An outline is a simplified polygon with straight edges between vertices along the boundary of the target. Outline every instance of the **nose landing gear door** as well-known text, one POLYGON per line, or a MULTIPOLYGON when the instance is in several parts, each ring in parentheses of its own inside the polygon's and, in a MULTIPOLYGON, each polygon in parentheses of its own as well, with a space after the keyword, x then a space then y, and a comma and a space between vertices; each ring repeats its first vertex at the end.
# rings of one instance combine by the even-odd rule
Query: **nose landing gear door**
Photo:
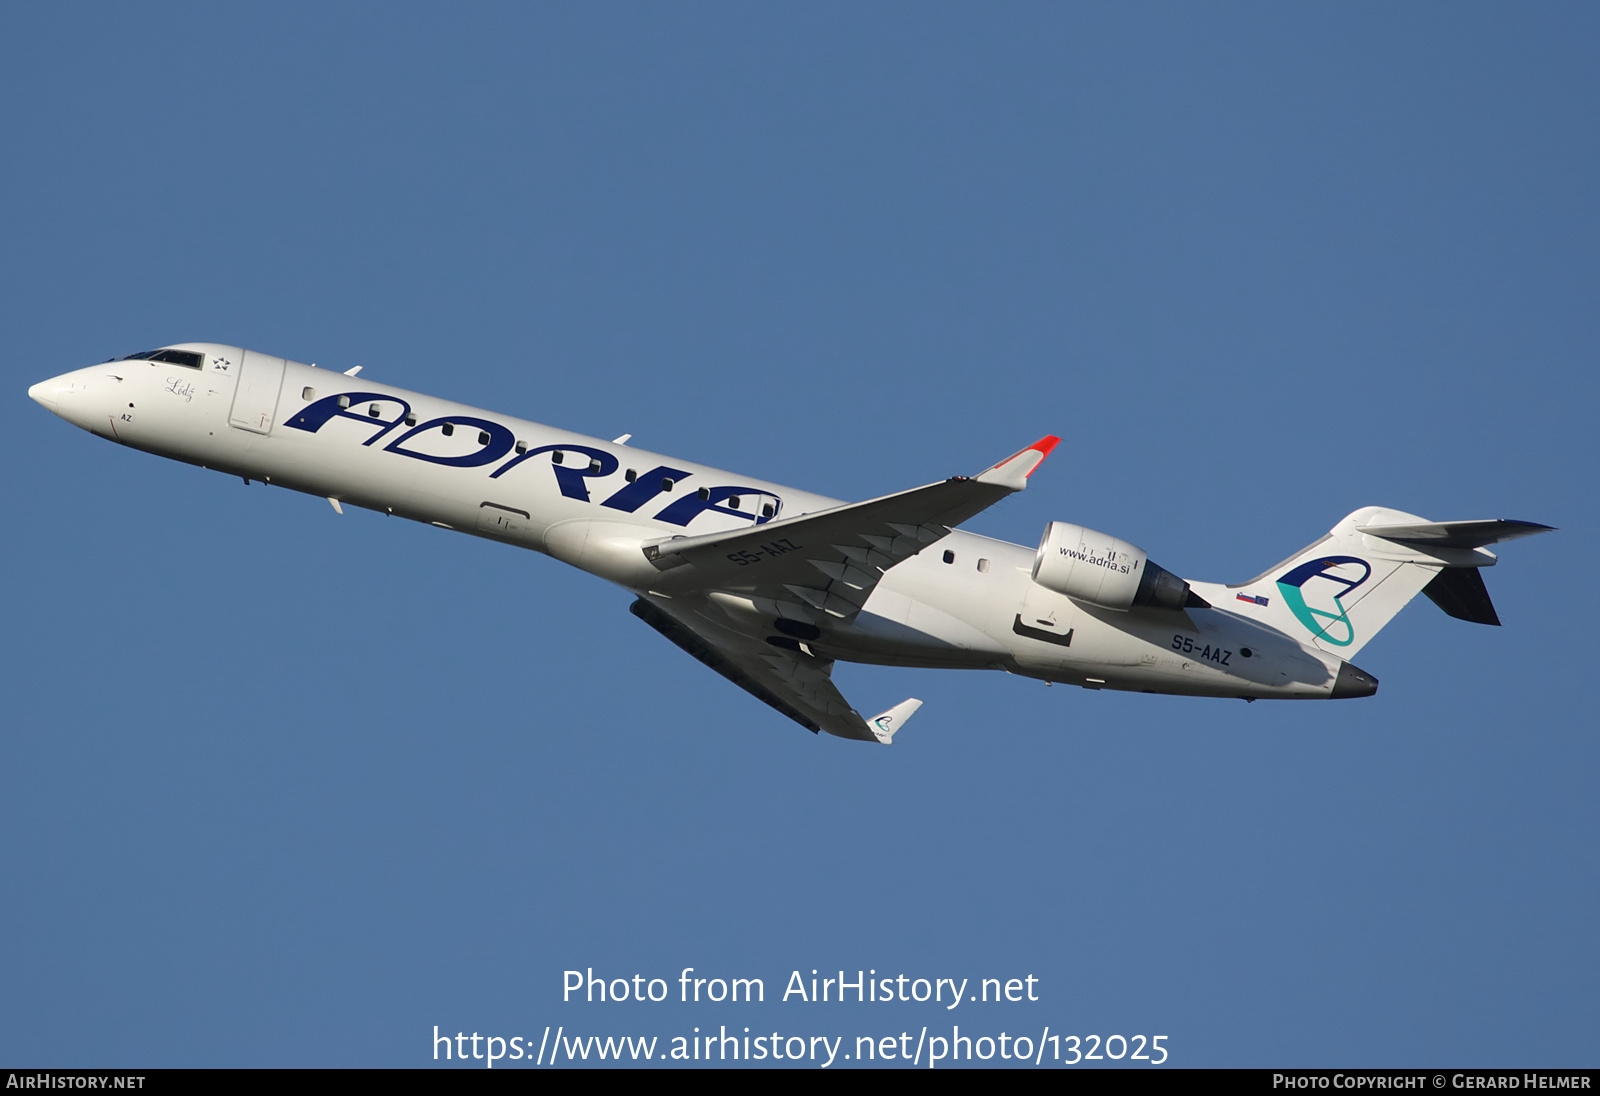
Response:
POLYGON ((285 370, 285 360, 245 350, 243 351, 235 395, 229 419, 230 426, 265 435, 271 433, 285 370))

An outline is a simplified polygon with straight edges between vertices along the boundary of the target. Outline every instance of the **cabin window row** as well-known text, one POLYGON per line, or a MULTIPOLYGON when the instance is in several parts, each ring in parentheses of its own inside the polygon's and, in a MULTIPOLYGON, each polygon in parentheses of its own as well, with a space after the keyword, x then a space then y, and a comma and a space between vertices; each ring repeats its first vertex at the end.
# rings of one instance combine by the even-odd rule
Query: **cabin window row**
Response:
MULTIPOLYGON (((978 558, 976 565, 976 569, 981 573, 988 573, 990 570, 990 560, 983 558, 978 558)), ((956 563, 956 553, 951 550, 945 550, 942 555, 943 562, 948 565, 952 565, 956 563)))

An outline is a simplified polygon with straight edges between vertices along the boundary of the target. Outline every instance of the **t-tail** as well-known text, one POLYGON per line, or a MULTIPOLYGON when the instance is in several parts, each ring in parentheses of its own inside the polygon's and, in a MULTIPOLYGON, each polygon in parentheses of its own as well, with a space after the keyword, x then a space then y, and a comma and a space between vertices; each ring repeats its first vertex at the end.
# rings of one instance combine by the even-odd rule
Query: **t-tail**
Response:
POLYGON ((1380 507, 1365 507, 1347 516, 1316 542, 1252 581, 1233 586, 1207 588, 1204 595, 1218 599, 1218 606, 1238 611, 1344 660, 1350 659, 1421 591, 1450 615, 1473 623, 1500 624, 1480 572, 1498 561, 1487 545, 1552 530, 1550 526, 1504 519, 1431 522, 1415 515, 1380 507))

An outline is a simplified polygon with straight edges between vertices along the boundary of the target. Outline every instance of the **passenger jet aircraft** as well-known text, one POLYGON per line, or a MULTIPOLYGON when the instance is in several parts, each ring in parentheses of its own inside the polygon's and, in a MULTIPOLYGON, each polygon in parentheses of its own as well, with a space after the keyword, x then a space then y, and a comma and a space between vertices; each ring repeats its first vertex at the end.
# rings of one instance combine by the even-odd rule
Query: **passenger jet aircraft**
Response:
POLYGON ((980 472, 850 504, 632 447, 627 434, 608 442, 364 380, 233 346, 187 342, 108 361, 33 385, 28 395, 66 421, 119 444, 230 474, 353 505, 543 552, 630 590, 633 614, 715 671, 811 731, 888 744, 922 702, 911 698, 870 719, 862 718, 830 681, 835 660, 916 667, 993 669, 1091 688, 1240 699, 1370 697, 1379 682, 1349 661, 1419 590, 1460 620, 1499 624, 1478 569, 1497 562, 1488 545, 1550 528, 1511 519, 1434 522, 1377 506, 1354 511, 1310 546, 1252 580, 1232 585, 1181 580, 1123 540, 1069 523, 1051 522, 1036 550, 959 530, 958 525, 1024 486, 1059 440, 1047 436, 980 472))

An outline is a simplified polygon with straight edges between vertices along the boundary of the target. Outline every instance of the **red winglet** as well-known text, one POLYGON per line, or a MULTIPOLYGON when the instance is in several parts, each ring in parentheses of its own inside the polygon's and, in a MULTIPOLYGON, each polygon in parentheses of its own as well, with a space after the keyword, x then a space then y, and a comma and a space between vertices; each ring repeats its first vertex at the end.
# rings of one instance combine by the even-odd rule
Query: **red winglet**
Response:
POLYGON ((1060 441, 1056 436, 1048 435, 993 466, 978 477, 981 481, 1008 486, 1012 490, 1020 490, 1025 486, 1028 478, 1060 441), (1023 462, 1014 469, 1009 468, 1019 460, 1023 462))
MULTIPOLYGON (((1047 435, 1028 448, 1037 451, 1041 454, 1040 465, 1043 459, 1048 456, 1061 440, 1058 436, 1047 435)), ((1037 470, 1038 464, 1026 474, 1031 477, 1032 472, 1037 470)))

